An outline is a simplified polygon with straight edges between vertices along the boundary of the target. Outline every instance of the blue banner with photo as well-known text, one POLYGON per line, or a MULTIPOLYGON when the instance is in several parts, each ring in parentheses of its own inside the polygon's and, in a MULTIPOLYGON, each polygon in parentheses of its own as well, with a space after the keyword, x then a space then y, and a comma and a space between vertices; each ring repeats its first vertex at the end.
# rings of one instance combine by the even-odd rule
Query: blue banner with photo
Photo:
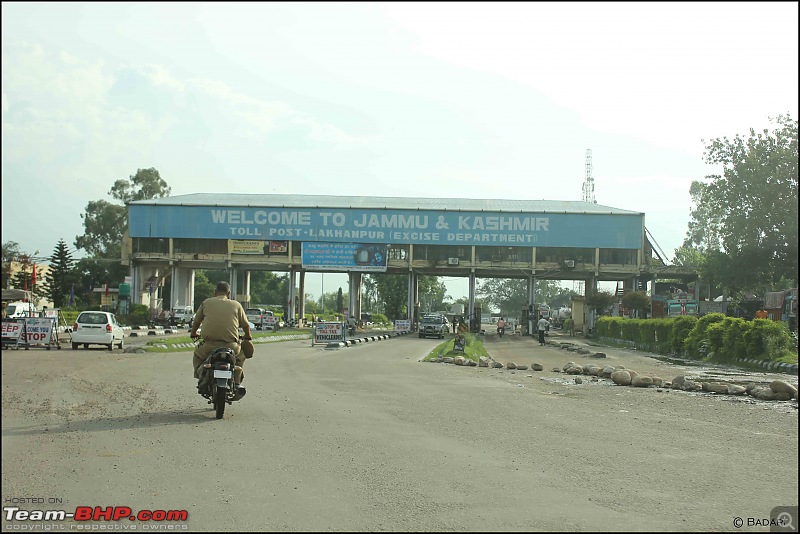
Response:
POLYGON ((302 247, 302 265, 305 270, 346 271, 386 272, 387 264, 386 245, 361 243, 303 242, 302 247))

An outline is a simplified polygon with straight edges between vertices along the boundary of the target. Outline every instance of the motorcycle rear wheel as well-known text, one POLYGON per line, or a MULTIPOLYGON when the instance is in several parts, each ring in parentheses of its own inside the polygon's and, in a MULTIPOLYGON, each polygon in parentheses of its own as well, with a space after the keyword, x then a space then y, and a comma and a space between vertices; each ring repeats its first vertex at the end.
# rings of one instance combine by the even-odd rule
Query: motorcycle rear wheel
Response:
POLYGON ((216 418, 219 419, 223 418, 225 408, 226 400, 226 389, 222 388, 215 388, 213 395, 213 400, 216 413, 216 418))

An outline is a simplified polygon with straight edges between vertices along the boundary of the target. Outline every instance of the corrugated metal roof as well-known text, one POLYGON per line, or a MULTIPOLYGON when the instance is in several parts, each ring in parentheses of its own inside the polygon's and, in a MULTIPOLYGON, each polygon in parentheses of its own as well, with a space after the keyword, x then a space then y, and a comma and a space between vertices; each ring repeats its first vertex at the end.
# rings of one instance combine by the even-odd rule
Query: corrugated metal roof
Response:
POLYGON ((538 213, 574 213, 644 215, 642 213, 579 201, 479 199, 449 198, 430 198, 312 195, 245 194, 195 193, 184 195, 130 202, 135 205, 192 206, 225 206, 236 207, 283 208, 386 209, 413 210, 462 211, 476 211, 538 213))

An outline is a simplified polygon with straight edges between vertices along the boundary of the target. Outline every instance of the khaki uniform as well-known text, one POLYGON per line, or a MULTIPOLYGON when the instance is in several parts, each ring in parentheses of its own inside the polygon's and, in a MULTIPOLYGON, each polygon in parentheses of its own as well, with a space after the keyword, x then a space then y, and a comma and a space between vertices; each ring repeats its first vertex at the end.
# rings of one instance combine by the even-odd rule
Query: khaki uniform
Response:
MULTIPOLYGON (((217 296, 205 300, 199 308, 195 316, 194 324, 199 326, 202 322, 201 334, 204 342, 195 349, 193 356, 193 366, 195 378, 199 378, 202 365, 214 349, 224 347, 232 349, 236 355, 236 365, 240 367, 244 365, 245 357, 239 342, 239 325, 248 323, 244 309, 238 301, 233 301, 224 296, 217 296)), ((243 376, 243 371, 235 371, 234 379, 237 384, 241 383, 243 376)))

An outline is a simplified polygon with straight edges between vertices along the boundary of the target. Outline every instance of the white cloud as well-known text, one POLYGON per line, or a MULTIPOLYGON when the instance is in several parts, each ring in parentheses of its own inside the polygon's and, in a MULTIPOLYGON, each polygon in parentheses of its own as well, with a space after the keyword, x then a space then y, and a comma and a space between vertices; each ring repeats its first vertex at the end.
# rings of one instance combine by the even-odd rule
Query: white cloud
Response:
POLYGON ((415 33, 419 51, 453 64, 505 77, 538 89, 558 104, 576 110, 587 127, 606 133, 632 135, 664 147, 695 154, 701 138, 712 138, 767 124, 767 116, 790 111, 797 113, 798 75, 797 3, 747 3, 722 5, 711 3, 605 3, 428 3, 420 4, 390 3, 381 6, 392 19, 415 33))

